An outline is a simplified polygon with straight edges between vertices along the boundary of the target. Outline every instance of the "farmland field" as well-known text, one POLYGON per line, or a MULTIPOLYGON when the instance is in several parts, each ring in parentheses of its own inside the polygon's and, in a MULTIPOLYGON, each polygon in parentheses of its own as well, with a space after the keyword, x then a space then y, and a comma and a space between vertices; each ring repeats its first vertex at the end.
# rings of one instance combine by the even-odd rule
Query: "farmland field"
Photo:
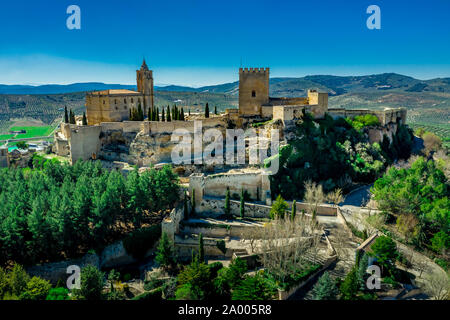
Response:
POLYGON ((17 134, 16 139, 26 138, 39 137, 47 136, 53 131, 53 127, 51 126, 15 126, 10 128, 11 131, 17 131, 24 130, 27 132, 24 134, 17 134))

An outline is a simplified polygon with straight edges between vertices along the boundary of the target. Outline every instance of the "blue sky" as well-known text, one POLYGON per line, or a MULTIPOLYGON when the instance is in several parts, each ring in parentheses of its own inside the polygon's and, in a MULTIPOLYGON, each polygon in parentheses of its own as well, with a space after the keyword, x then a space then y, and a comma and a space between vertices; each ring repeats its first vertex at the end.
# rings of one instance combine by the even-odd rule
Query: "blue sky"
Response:
POLYGON ((145 55, 148 64, 154 71, 155 84, 175 84, 196 86, 237 81, 239 66, 271 68, 271 76, 302 76, 310 74, 357 75, 387 72, 396 72, 424 79, 439 77, 450 77, 450 23, 448 19, 450 0, 374 0, 330 1, 276 0, 166 0, 162 1, 144 0, 64 0, 16 1, 4 0, 0 7, 0 83, 13 84, 29 84, 91 82, 134 84, 136 71, 145 55), (66 26, 66 9, 71 3, 81 7, 81 30, 69 30, 66 26), (374 3, 381 8, 381 30, 368 30, 366 8, 374 3))

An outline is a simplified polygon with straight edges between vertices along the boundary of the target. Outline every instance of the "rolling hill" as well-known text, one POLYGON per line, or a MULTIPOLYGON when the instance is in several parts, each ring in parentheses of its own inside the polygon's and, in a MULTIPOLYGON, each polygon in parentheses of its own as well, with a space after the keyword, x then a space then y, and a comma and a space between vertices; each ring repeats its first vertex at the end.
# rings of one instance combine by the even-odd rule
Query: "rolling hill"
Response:
MULTIPOLYGON (((443 136, 448 138, 450 134, 450 78, 439 78, 428 80, 421 80, 411 77, 394 73, 375 74, 377 75, 357 76, 312 75, 298 78, 270 78, 270 95, 274 97, 286 97, 305 96, 308 89, 316 89, 329 93, 329 107, 381 109, 387 107, 406 107, 408 111, 408 122, 415 125, 429 125, 443 128, 443 136)), ((10 126, 12 118, 23 118, 38 119, 47 124, 51 124, 62 117, 62 108, 66 105, 80 115, 84 109, 84 96, 86 91, 91 91, 109 89, 135 89, 135 86, 115 84, 93 83, 78 83, 69 85, 46 85, 42 86, 0 85, 0 133, 10 126)), ((235 82, 196 88, 172 85, 166 86, 155 86, 155 102, 157 106, 161 106, 175 103, 179 105, 190 106, 192 111, 201 111, 207 101, 210 106, 216 106, 221 110, 238 106, 238 92, 239 82, 235 82)))

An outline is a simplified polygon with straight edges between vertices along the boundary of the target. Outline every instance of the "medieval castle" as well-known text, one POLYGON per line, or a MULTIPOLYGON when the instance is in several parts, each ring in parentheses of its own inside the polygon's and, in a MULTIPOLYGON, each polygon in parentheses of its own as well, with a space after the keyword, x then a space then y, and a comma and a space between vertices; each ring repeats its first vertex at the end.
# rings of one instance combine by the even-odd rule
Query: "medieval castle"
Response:
MULTIPOLYGON (((71 162, 81 159, 103 159, 109 161, 121 161, 140 166, 170 162, 170 152, 174 144, 171 142, 170 135, 178 128, 186 129, 193 133, 195 129, 193 120, 164 122, 160 121, 129 121, 130 109, 140 106, 146 115, 149 109, 154 107, 153 74, 144 60, 140 69, 136 71, 137 77, 137 91, 125 90, 109 90, 86 93, 87 125, 62 123, 60 129, 55 134, 56 154, 69 157, 71 162)), ((202 119, 202 129, 215 128, 224 131, 228 128, 245 128, 253 122, 272 120, 278 120, 283 128, 287 128, 306 111, 310 113, 316 118, 322 118, 327 113, 334 117, 350 117, 368 113, 376 115, 380 121, 382 129, 374 129, 369 135, 370 141, 380 141, 385 133, 390 137, 398 124, 406 121, 406 108, 388 109, 382 111, 334 109, 328 109, 328 94, 309 89, 306 97, 285 98, 281 97, 269 97, 269 68, 239 68, 239 109, 227 109, 225 113, 202 119)))

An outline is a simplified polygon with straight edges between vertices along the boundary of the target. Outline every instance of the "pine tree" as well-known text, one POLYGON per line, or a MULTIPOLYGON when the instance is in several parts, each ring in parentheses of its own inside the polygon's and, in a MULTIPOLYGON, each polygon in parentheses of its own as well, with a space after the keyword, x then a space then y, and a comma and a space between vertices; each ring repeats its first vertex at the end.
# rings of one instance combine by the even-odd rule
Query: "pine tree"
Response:
POLYGON ((87 118, 85 112, 83 112, 82 125, 85 126, 87 125, 87 118))
POLYGON ((204 250, 204 246, 203 235, 201 232, 199 235, 199 254, 198 256, 199 262, 203 262, 205 261, 204 250))
POLYGON ((205 118, 209 118, 209 107, 208 103, 206 103, 205 110, 205 118))
POLYGON ((243 219, 245 215, 245 208, 244 195, 244 191, 245 190, 241 189, 240 202, 240 215, 241 219, 243 219))
POLYGON ((231 215, 230 198, 230 191, 228 187, 227 189, 225 199, 225 205, 224 209, 226 217, 230 217, 231 215))
POLYGON ((64 123, 69 123, 69 119, 67 107, 66 105, 64 108, 65 113, 64 114, 64 123))
POLYGON ((162 107, 162 114, 161 121, 164 122, 165 122, 165 109, 166 108, 162 107))
POLYGON ((296 211, 296 200, 293 200, 291 214, 291 220, 294 221, 295 221, 296 211))
POLYGON ((336 300, 337 295, 338 293, 338 289, 335 282, 330 276, 328 272, 326 271, 319 279, 313 289, 313 299, 316 300, 336 300))
POLYGON ((157 249, 157 252, 155 260, 166 270, 172 267, 176 264, 176 260, 173 248, 173 246, 166 232, 163 232, 157 249))

